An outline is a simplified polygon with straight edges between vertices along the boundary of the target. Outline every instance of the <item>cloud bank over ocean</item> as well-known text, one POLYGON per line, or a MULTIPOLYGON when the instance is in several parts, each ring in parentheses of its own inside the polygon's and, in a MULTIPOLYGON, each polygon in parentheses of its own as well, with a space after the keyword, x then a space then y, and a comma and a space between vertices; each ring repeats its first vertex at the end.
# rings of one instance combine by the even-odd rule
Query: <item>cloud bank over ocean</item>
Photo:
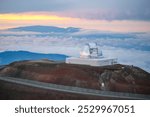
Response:
MULTIPOLYGON (((85 30, 81 29, 73 32, 68 32, 64 33, 52 31, 48 32, 31 32, 20 30, 17 31, 11 30, 0 31, 0 52, 9 51, 18 51, 20 50, 32 52, 49 54, 50 53, 59 54, 63 54, 71 56, 79 56, 79 52, 82 48, 85 43, 92 42, 97 42, 101 49, 102 49, 104 56, 111 57, 117 57, 119 62, 119 63, 124 64, 134 65, 140 67, 149 72, 150 72, 150 65, 149 67, 150 61, 150 34, 148 33, 127 33, 105 32, 99 31, 85 30)), ((70 28, 69 30, 74 30, 74 28, 70 28)))

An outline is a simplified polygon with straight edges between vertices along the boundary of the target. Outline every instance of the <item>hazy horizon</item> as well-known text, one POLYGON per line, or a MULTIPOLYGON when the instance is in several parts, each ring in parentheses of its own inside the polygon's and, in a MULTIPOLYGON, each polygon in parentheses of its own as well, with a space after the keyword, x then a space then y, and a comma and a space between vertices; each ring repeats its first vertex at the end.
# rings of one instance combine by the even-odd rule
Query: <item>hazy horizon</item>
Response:
POLYGON ((91 29, 104 31, 127 32, 150 32, 150 9, 149 4, 150 4, 149 0, 110 0, 112 1, 104 0, 95 0, 89 1, 85 0, 79 1, 81 0, 43 0, 45 1, 37 0, 5 0, 1 0, 0 9, 0 29, 5 29, 15 27, 33 25, 43 25, 63 27, 77 27, 85 29, 91 29))

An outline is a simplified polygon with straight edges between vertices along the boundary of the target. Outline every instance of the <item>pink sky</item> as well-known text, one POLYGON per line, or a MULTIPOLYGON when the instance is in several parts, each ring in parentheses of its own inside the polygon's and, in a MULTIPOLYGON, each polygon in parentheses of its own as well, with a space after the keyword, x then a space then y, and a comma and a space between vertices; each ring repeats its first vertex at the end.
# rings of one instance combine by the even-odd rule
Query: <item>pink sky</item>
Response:
POLYGON ((81 18, 69 17, 65 17, 59 14, 55 15, 55 13, 39 12, 25 12, 23 13, 16 13, 10 14, 6 13, 0 14, 0 29, 4 29, 9 28, 21 26, 38 25, 54 26, 63 27, 77 27, 85 29, 93 29, 105 31, 109 31, 126 32, 150 32, 150 22, 146 21, 134 20, 111 20, 113 21, 98 19, 93 19, 81 18))

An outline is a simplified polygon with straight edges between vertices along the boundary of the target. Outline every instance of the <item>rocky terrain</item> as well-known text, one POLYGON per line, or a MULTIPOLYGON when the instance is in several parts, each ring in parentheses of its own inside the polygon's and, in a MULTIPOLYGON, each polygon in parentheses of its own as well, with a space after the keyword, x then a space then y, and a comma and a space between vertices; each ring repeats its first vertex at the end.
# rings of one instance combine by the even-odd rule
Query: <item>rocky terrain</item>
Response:
MULTIPOLYGON (((39 81, 49 83, 59 84, 61 85, 78 87, 85 88, 100 90, 106 91, 123 92, 141 94, 146 94, 146 95, 150 94, 150 73, 147 72, 137 67, 133 66, 124 65, 118 64, 110 66, 100 67, 95 67, 91 66, 81 65, 66 64, 62 62, 58 62, 46 60, 39 60, 35 61, 25 61, 15 62, 8 65, 0 69, 0 76, 6 76, 19 78, 23 79, 27 79, 39 81)), ((18 86, 14 84, 5 83, 0 81, 0 87, 1 91, 0 92, 3 96, 3 98, 11 99, 107 99, 107 97, 105 98, 92 97, 84 96, 78 96, 74 94, 66 94, 64 93, 59 96, 56 96, 56 92, 52 91, 48 93, 45 94, 50 95, 44 98, 40 98, 40 96, 44 95, 46 95, 41 93, 40 89, 36 92, 37 89, 28 90, 29 87, 18 86), (18 95, 23 93, 24 92, 29 94, 33 93, 38 92, 38 95, 37 93, 33 96, 29 95, 29 97, 22 96, 22 98, 17 96, 18 95), (12 93, 14 96, 18 97, 16 98, 15 97, 8 95, 12 93), (11 92, 6 94, 5 91, 9 92, 11 92), (21 88, 16 88, 16 87, 20 87, 21 88)))

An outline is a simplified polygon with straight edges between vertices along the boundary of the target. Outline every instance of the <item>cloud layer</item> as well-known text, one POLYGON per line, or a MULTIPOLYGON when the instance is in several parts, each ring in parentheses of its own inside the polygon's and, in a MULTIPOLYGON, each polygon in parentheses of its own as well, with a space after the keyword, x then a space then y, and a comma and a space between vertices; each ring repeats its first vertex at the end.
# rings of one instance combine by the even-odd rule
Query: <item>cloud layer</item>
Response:
POLYGON ((30 12, 42 12, 40 11, 52 12, 56 14, 65 16, 83 18, 89 19, 106 20, 144 20, 149 21, 150 19, 150 5, 149 7, 150 1, 148 0, 43 0, 45 1, 39 0, 1 0, 0 9, 0 13, 11 13, 30 12))
POLYGON ((149 57, 150 59, 150 34, 146 33, 119 33, 107 32, 91 31, 83 30, 81 31, 76 33, 64 35, 63 33, 53 33, 27 32, 12 32, 6 31, 0 32, 0 51, 6 51, 11 50, 9 51, 18 50, 23 50, 32 52, 45 53, 50 53, 65 54, 71 56, 79 56, 79 52, 82 48, 85 43, 90 42, 97 42, 100 47, 100 49, 102 49, 104 56, 109 57, 117 57, 119 62, 119 63, 133 65, 138 66, 150 72, 150 65, 149 67, 150 62, 149 57))

